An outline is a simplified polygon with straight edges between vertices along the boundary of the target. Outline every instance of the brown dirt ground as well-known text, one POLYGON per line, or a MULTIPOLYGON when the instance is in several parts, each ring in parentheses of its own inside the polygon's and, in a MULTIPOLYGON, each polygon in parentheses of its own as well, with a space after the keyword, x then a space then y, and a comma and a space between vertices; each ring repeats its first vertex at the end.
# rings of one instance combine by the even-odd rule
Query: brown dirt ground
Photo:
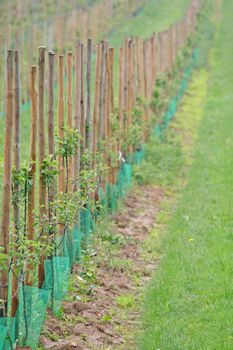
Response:
MULTIPOLYGON (((57 350, 64 349, 90 350, 97 349, 107 350, 108 349, 122 349, 126 350, 133 349, 132 335, 139 326, 139 312, 138 303, 141 291, 158 264, 158 259, 150 260, 144 258, 141 249, 142 242, 145 241, 149 233, 155 225, 156 215, 161 209, 161 202, 164 197, 163 189, 155 186, 150 186, 134 190, 127 197, 124 202, 124 208, 112 217, 114 230, 124 238, 124 243, 116 252, 115 257, 122 261, 130 262, 129 267, 125 268, 121 266, 109 266, 105 259, 96 262, 97 285, 92 291, 86 300, 67 301, 63 303, 64 313, 61 320, 55 318, 51 313, 45 323, 43 335, 41 337, 41 344, 47 349, 57 350), (123 295, 132 295, 135 301, 133 307, 119 307, 116 298, 123 295), (107 320, 103 322, 105 315, 112 315, 107 320), (131 276, 138 276, 136 282, 131 276)), ((74 275, 78 276, 82 268, 77 264, 74 268, 74 275)), ((99 255, 98 251, 101 247, 97 247, 97 255, 99 255)))

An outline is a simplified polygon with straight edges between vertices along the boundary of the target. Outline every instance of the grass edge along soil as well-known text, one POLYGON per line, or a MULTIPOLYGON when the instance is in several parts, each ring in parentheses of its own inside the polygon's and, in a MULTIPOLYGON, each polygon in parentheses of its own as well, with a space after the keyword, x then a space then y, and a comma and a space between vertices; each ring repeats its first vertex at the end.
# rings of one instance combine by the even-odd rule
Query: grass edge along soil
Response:
POLYGON ((200 126, 197 145, 188 182, 176 211, 169 223, 169 228, 166 236, 163 260, 151 283, 144 302, 144 320, 143 324, 144 332, 140 341, 140 349, 147 350, 155 349, 178 350, 212 349, 229 350, 233 348, 232 327, 232 250, 233 246, 232 237, 232 173, 233 169, 232 154, 232 129, 233 125, 232 116, 232 83, 233 69, 231 57, 233 53, 232 36, 232 24, 233 4, 228 1, 222 1, 222 19, 210 57, 209 69, 208 92, 204 109, 204 116, 200 126))

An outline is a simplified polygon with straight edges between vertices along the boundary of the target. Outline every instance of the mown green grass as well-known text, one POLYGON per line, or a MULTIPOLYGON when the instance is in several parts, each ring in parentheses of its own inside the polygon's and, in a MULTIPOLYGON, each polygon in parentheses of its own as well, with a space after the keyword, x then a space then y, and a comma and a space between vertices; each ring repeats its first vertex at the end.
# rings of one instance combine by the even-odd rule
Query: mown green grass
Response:
POLYGON ((190 0, 162 0, 148 0, 147 4, 137 16, 133 17, 128 20, 111 35, 110 40, 111 45, 119 47, 118 46, 122 44, 125 36, 139 36, 145 38, 150 37, 153 32, 157 32, 166 29, 173 23, 182 18, 189 4, 191 3, 190 0))
POLYGON ((187 168, 192 163, 192 149, 198 124, 203 112, 202 105, 206 95, 207 72, 204 68, 194 74, 193 78, 189 85, 188 91, 182 103, 181 110, 167 130, 163 133, 161 138, 152 135, 149 141, 146 145, 145 154, 145 158, 141 165, 135 165, 133 169, 134 179, 138 185, 155 185, 161 186, 166 190, 171 191, 180 191, 180 186, 186 179, 187 168))
POLYGON ((223 20, 216 39, 211 57, 208 87, 208 92, 203 119, 201 124, 188 183, 173 217, 170 221, 162 249, 164 255, 159 269, 155 274, 144 299, 143 333, 139 341, 139 348, 143 350, 233 350, 233 213, 232 209, 233 201, 233 183, 232 179, 233 169, 233 139, 232 135, 233 125, 232 111, 233 107, 233 66, 232 62, 233 48, 232 35, 233 3, 227 0, 223 0, 223 20))

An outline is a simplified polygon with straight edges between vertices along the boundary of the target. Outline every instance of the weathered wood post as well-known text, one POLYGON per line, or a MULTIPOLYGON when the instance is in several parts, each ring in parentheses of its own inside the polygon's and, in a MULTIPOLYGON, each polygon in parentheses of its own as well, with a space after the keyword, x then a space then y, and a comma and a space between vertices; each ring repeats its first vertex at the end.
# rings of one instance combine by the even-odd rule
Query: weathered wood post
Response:
MULTIPOLYGON (((2 253, 9 256, 10 226, 10 218, 11 196, 12 165, 12 157, 13 135, 14 100, 13 74, 14 56, 14 50, 7 50, 7 70, 6 93, 6 115, 5 120, 4 143, 4 170, 3 175, 2 206, 2 212, 1 225, 0 246, 2 249, 2 253)), ((1 272, 0 297, 3 301, 2 309, 0 311, 1 316, 7 316, 8 283, 8 267, 9 261, 7 261, 7 270, 1 272)))
MULTIPOLYGON (((13 140, 14 138, 13 147, 13 164, 15 171, 20 171, 20 71, 19 52, 16 50, 14 53, 14 120, 13 124, 14 128, 14 133, 13 140)), ((14 235, 13 239, 16 244, 18 238, 20 227, 20 213, 19 192, 19 188, 18 183, 14 183, 12 187, 13 187, 13 194, 15 199, 13 204, 14 218, 14 235)), ((18 304, 18 297, 17 293, 18 287, 18 280, 13 274, 12 279, 12 292, 11 315, 15 316, 18 304)), ((17 248, 15 245, 15 251, 17 248)))
MULTIPOLYGON (((38 108, 39 112, 38 119, 39 138, 38 140, 39 152, 38 156, 39 168, 39 206, 40 220, 43 220, 43 218, 46 213, 46 185, 43 178, 42 171, 41 167, 46 155, 45 144, 46 146, 45 139, 45 123, 44 106, 45 84, 45 55, 46 47, 39 47, 39 65, 38 63, 39 70, 39 77, 38 81, 39 85, 38 94, 38 104, 39 102, 38 108)), ((44 258, 42 255, 38 270, 38 285, 40 289, 45 279, 44 270, 44 258)))

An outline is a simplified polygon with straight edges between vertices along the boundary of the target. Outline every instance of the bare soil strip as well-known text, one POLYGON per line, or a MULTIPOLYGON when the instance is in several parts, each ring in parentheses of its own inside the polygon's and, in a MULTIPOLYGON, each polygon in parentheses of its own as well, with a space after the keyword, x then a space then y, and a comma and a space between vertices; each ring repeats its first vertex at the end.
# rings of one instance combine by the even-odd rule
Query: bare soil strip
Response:
MULTIPOLYGON (((60 320, 50 315, 45 324, 44 334, 41 338, 41 343, 47 349, 78 349, 82 350, 95 349, 117 349, 125 343, 125 333, 130 333, 130 329, 137 327, 139 309, 137 305, 141 291, 159 262, 155 259, 151 261, 142 256, 142 242, 145 241, 155 224, 156 213, 160 211, 162 201, 164 194, 161 188, 154 186, 140 188, 129 194, 124 203, 124 209, 114 216, 110 224, 115 237, 121 237, 122 243, 120 247, 109 253, 101 251, 101 247, 95 244, 94 261, 97 282, 84 301, 80 300, 64 302, 64 312, 60 320), (105 258, 99 259, 105 253, 105 258), (116 298, 122 296, 122 301, 116 298), (51 338, 58 340, 52 342, 51 338), (110 253, 112 257, 106 256, 110 253), (72 320, 74 324, 71 326, 72 320)), ((82 271, 82 266, 74 266, 74 278, 79 276, 82 271)), ((78 287, 80 281, 77 277, 75 287, 78 287)))

